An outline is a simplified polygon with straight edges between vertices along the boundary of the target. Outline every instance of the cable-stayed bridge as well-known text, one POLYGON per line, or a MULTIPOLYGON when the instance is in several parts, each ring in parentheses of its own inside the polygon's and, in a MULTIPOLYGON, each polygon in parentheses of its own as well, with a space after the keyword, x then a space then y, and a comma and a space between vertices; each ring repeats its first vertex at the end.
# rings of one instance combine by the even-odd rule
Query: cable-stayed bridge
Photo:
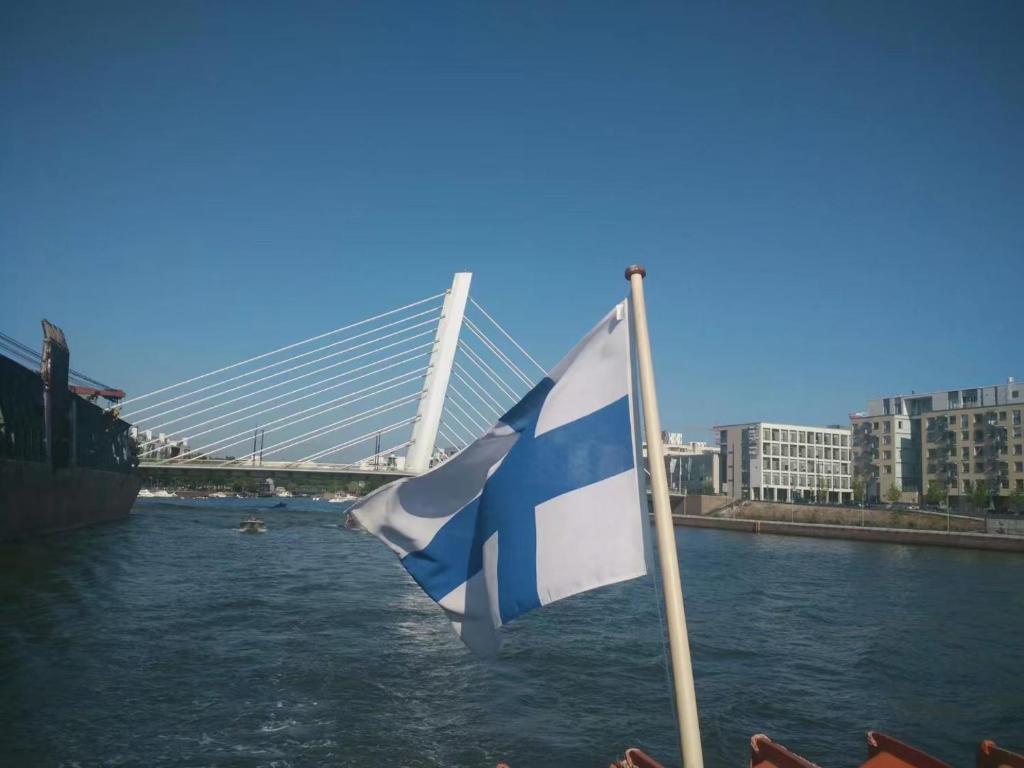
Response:
POLYGON ((310 480, 314 477, 419 474, 484 434, 546 371, 470 293, 471 273, 457 273, 448 289, 264 353, 205 372, 120 402, 121 416, 136 426, 141 469, 150 476, 217 482, 217 478, 267 477, 310 480))

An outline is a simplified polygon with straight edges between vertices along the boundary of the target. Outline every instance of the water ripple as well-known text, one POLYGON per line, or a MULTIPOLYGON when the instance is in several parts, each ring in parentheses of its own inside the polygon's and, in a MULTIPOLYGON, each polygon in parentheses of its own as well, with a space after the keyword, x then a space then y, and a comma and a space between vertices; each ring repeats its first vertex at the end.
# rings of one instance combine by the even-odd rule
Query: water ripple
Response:
MULTIPOLYGON (((371 537, 339 527, 339 509, 296 499, 284 510, 253 500, 145 502, 125 522, 0 548, 0 755, 3 765, 218 766, 492 766, 501 759, 516 765, 602 765, 633 743, 671 762, 676 759, 659 608, 651 580, 639 580, 563 601, 512 623, 502 657, 489 664, 474 659, 455 638, 438 608, 418 590, 388 551, 371 537), (264 517, 270 533, 243 537, 234 528, 249 513, 264 517)), ((1024 559, 1006 555, 690 530, 680 532, 680 549, 708 768, 744 765, 749 735, 765 731, 822 764, 851 764, 864 754, 863 730, 879 727, 964 765, 982 736, 1024 748, 1024 675, 1016 655, 1024 624, 1024 559)))

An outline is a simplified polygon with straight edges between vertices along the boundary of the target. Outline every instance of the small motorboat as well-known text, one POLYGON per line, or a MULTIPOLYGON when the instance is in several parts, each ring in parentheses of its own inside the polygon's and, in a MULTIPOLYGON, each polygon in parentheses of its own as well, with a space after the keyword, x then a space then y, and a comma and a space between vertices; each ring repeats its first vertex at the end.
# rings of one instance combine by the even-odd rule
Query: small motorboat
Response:
POLYGON ((253 517, 250 517, 242 522, 238 530, 242 533, 263 533, 267 532, 267 528, 263 521, 253 517))
POLYGON ((286 508, 287 504, 284 502, 280 502, 274 505, 270 508, 276 509, 281 508, 286 508))
POLYGON ((329 503, 345 503, 357 501, 358 497, 347 493, 346 494, 337 496, 329 499, 328 500, 329 503))

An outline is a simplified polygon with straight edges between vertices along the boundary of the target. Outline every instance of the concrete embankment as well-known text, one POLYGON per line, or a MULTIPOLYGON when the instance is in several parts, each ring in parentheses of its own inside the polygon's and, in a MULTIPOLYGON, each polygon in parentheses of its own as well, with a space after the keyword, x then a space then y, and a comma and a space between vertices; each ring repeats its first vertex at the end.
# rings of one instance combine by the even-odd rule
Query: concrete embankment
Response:
POLYGON ((934 531, 870 527, 816 524, 685 515, 673 515, 674 525, 728 530, 753 533, 869 541, 1024 553, 1024 537, 979 533, 934 531))

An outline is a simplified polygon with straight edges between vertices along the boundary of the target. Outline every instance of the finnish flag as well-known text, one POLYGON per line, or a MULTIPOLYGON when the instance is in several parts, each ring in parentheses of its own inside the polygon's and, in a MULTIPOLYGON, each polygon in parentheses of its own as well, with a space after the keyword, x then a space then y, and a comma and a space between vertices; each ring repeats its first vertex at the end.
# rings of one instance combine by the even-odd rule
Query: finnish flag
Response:
POLYGON ((353 515, 368 530, 385 542, 424 591, 444 609, 458 635, 479 656, 493 656, 500 648, 499 627, 530 610, 574 594, 647 574, 648 551, 645 489, 640 477, 627 302, 618 305, 543 379, 486 434, 452 458, 420 476, 397 481, 368 496, 351 510, 353 515))

